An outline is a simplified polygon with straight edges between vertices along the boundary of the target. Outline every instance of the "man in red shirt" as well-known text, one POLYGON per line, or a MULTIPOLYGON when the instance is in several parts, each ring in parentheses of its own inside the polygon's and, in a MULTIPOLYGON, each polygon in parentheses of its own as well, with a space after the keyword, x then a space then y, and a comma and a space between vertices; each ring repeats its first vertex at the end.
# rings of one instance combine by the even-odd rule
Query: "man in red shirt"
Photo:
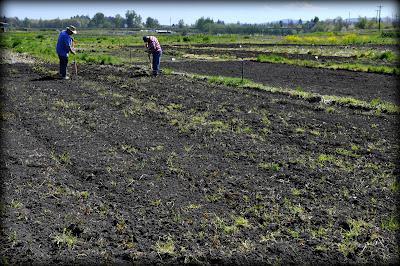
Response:
POLYGON ((144 35, 143 40, 146 44, 146 48, 148 49, 148 53, 151 53, 152 55, 152 64, 153 76, 155 77, 159 74, 160 70, 160 61, 162 53, 162 50, 160 45, 156 37, 152 36, 145 36, 144 35))

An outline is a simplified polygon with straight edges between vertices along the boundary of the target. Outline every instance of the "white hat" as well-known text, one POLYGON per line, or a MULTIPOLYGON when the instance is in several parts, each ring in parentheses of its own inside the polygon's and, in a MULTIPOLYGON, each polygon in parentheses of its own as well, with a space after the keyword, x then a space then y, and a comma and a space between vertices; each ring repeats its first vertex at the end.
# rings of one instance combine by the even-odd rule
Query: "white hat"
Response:
POLYGON ((75 26, 69 25, 71 26, 67 27, 67 30, 71 31, 73 34, 77 34, 77 32, 75 26))

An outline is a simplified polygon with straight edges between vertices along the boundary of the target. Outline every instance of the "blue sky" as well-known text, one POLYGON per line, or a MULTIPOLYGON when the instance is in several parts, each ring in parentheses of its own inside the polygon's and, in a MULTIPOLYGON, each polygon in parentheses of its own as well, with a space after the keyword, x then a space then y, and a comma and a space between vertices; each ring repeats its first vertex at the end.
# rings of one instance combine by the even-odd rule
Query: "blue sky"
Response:
POLYGON ((143 21, 148 17, 156 18, 161 24, 166 25, 177 23, 182 18, 186 24, 192 24, 199 18, 203 16, 222 20, 226 23, 261 23, 275 21, 282 19, 301 19, 305 21, 317 16, 321 19, 334 18, 339 16, 346 18, 356 18, 360 16, 375 17, 378 4, 383 6, 381 13, 382 17, 392 17, 398 14, 398 5, 396 1, 212 1, 132 1, 66 1, 62 0, 56 1, 36 1, 6 0, 2 1, 1 16, 13 17, 41 19, 68 18, 75 15, 88 15, 92 18, 95 13, 100 12, 107 16, 114 16, 118 14, 125 16, 126 10, 133 10, 141 16, 143 21))

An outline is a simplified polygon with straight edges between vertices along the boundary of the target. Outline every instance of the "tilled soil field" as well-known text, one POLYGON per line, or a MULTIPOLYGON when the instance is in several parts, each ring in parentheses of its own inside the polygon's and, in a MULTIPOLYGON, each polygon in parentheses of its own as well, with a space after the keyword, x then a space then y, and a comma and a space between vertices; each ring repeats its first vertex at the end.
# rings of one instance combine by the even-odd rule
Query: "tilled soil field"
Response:
MULTIPOLYGON (((400 90, 398 80, 398 76, 381 74, 357 72, 344 70, 335 70, 311 68, 282 64, 278 64, 262 63, 250 61, 244 61, 244 78, 275 87, 280 87, 293 89, 300 87, 305 90, 325 95, 335 95, 347 97, 351 97, 368 101, 378 98, 382 100, 400 104, 400 90)), ((206 75, 217 75, 235 77, 241 77, 242 71, 242 61, 193 61, 167 62, 162 62, 162 66, 170 68, 179 71, 189 72, 206 75)))
MULTIPOLYGON (((191 44, 189 45, 163 45, 164 56, 180 56, 184 54, 217 57, 223 58, 232 57, 239 59, 244 58, 256 58, 261 55, 277 55, 284 58, 302 60, 308 60, 317 61, 321 63, 337 63, 362 64, 378 66, 385 66, 398 67, 399 62, 382 59, 373 59, 360 56, 373 51, 376 52, 389 51, 398 54, 399 45, 301 45, 279 44, 191 44), (338 53, 338 54, 332 54, 332 49, 338 53), (341 52, 345 52, 346 55, 340 55, 341 52), (318 54, 317 58, 314 53, 318 54)), ((143 46, 134 45, 125 48, 125 53, 128 57, 127 51, 143 53, 143 46)))
MULTIPOLYGON (((205 54, 213 56, 220 56, 225 55, 234 56, 238 58, 251 58, 251 57, 255 58, 260 55, 276 55, 291 59, 311 60, 315 60, 315 56, 311 54, 277 53, 268 52, 262 51, 251 51, 229 50, 223 50, 203 49, 206 47, 203 47, 199 49, 193 48, 179 48, 178 51, 191 54, 198 54, 203 55, 205 54)), ((319 56, 319 60, 322 62, 328 61, 333 62, 352 62, 357 58, 354 56, 350 57, 338 56, 319 56)), ((166 53, 170 50, 166 49, 166 53)), ((178 47, 174 47, 175 49, 178 47)))
MULTIPOLYGON (((370 44, 358 45, 354 44, 344 45, 331 45, 297 44, 262 43, 224 43, 220 43, 198 44, 194 43, 189 45, 192 47, 196 47, 203 48, 209 47, 210 48, 237 48, 241 45, 243 48, 262 47, 293 47, 298 48, 307 47, 312 48, 319 47, 323 49, 325 48, 329 49, 331 48, 348 49, 352 49, 353 47, 357 49, 362 49, 387 50, 391 50, 396 51, 399 49, 399 45, 395 44, 370 44)), ((187 48, 189 44, 176 45, 178 44, 170 45, 163 45, 163 47, 183 48, 187 48)), ((143 48, 143 45, 132 45, 131 47, 139 48, 143 48)))
POLYGON ((172 54, 176 53, 175 51, 188 54, 199 55, 220 56, 218 57, 229 56, 234 57, 239 59, 242 58, 256 58, 261 55, 267 55, 265 56, 275 55, 286 58, 291 59, 308 60, 317 61, 323 63, 329 62, 332 63, 359 63, 375 65, 383 65, 396 67, 396 62, 388 62, 384 60, 375 60, 361 59, 356 56, 336 56, 320 55, 316 57, 315 55, 306 53, 305 54, 297 53, 270 52, 266 51, 227 50, 223 50, 208 49, 204 47, 200 48, 179 48, 179 50, 175 47, 171 49, 165 49, 165 54, 172 54))
MULTIPOLYGON (((398 116, 338 107, 330 107, 283 95, 216 85, 178 75, 149 78, 144 71, 102 66, 87 66, 81 76, 68 80, 55 80, 43 74, 43 68, 30 64, 2 64, 1 116, 2 144, 1 168, 2 208, 1 254, 3 263, 64 264, 70 263, 85 264, 101 263, 124 264, 186 263, 203 264, 277 264, 395 263, 400 256, 396 238, 396 198, 398 187, 398 116)), ((366 95, 360 90, 360 99, 366 95)))

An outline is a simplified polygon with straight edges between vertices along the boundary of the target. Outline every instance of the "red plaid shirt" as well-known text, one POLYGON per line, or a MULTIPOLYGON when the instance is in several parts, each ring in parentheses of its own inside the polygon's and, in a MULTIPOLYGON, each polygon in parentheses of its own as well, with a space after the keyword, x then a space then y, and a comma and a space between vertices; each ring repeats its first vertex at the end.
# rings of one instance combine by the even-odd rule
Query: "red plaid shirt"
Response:
POLYGON ((147 44, 147 49, 148 47, 149 51, 154 52, 158 52, 162 51, 161 47, 156 37, 152 36, 149 36, 149 40, 147 44))

